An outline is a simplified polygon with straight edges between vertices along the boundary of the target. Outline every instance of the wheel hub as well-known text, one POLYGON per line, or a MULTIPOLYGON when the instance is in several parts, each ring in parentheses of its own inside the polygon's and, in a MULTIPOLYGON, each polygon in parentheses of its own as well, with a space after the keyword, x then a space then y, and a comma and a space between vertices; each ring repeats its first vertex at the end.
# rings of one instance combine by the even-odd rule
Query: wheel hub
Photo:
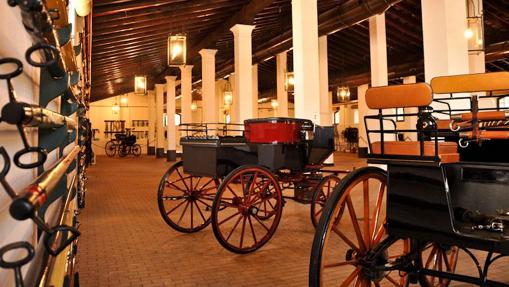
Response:
POLYGON ((388 261, 384 251, 382 254, 373 259, 368 261, 363 258, 358 259, 362 268, 362 273, 364 277, 374 282, 380 282, 385 276, 387 272, 383 269, 388 261))

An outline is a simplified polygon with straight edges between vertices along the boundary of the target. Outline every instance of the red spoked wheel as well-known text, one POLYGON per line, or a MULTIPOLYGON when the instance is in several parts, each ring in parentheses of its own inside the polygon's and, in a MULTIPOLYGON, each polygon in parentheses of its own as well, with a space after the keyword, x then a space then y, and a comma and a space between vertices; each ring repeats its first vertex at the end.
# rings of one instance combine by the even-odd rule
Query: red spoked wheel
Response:
MULTIPOLYGON (((455 273, 457 266, 459 254, 459 248, 455 246, 449 246, 443 245, 436 243, 432 243, 427 245, 421 253, 419 263, 423 268, 431 270, 446 272, 451 273, 455 273)), ((432 276, 423 276, 425 280, 429 287, 446 287, 450 285, 451 280, 445 278, 441 278, 432 276)))
POLYGON ((334 175, 329 175, 331 176, 324 177, 316 187, 314 191, 310 209, 310 215, 312 224, 316 228, 318 223, 324 207, 327 201, 332 193, 334 189, 339 183, 341 180, 340 178, 334 175))
POLYGON ((359 286, 363 287, 374 286, 405 286, 408 282, 408 275, 392 268, 398 264, 397 260, 410 252, 410 240, 398 240, 388 236, 385 229, 386 213, 385 205, 387 193, 386 188, 387 176, 384 170, 372 167, 367 167, 352 172, 339 183, 323 210, 323 214, 317 226, 311 256, 309 279, 310 286, 359 286))
POLYGON ((219 187, 212 208, 212 225, 215 236, 222 246, 235 253, 249 253, 258 249, 267 243, 276 231, 282 214, 282 195, 278 181, 268 169, 260 166, 242 166, 231 172, 224 180, 219 187))
POLYGON ((158 202, 159 210, 166 223, 176 230, 181 232, 188 233, 196 232, 206 227, 210 222, 211 211, 213 199, 219 183, 217 179, 190 175, 185 173, 183 169, 183 163, 180 161, 170 167, 160 181, 158 192, 158 202))

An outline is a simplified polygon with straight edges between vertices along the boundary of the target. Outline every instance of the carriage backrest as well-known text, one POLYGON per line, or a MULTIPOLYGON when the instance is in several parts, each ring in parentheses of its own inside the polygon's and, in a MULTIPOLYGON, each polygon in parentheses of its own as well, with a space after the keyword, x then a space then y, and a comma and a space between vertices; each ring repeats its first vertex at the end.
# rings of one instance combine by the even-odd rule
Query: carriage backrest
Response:
POLYGON ((417 107, 427 106, 430 105, 433 99, 431 87, 425 83, 418 83, 416 84, 409 84, 389 86, 379 87, 374 87, 367 90, 366 95, 366 104, 371 109, 387 109, 394 108, 417 107))
POLYGON ((465 74, 463 75, 446 76, 436 77, 431 80, 431 86, 434 93, 439 94, 462 93, 489 92, 487 91, 504 91, 509 90, 509 72, 495 72, 493 73, 465 74))

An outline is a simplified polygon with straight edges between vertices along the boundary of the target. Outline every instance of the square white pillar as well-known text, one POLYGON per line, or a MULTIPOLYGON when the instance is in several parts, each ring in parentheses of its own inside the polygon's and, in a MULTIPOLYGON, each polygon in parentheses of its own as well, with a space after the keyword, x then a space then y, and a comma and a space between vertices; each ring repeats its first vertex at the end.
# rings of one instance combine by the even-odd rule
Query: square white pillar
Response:
POLYGON ((180 66, 181 74, 181 96, 182 94, 181 101, 181 123, 186 124, 192 123, 192 112, 191 108, 192 100, 192 73, 193 65, 186 65, 184 66, 180 66))
POLYGON ((253 118, 253 93, 252 58, 252 32, 255 26, 251 25, 247 25, 237 24, 230 29, 234 36, 235 79, 234 100, 234 105, 238 106, 234 110, 236 114, 234 117, 236 119, 236 123, 243 123, 244 120, 253 118))
POLYGON ((156 157, 161 158, 165 157, 165 149, 166 147, 164 133, 165 132, 163 124, 164 97, 165 84, 155 84, 156 110, 156 136, 157 140, 156 151, 156 157))
POLYGON ((147 97, 148 103, 148 109, 149 113, 148 118, 149 122, 148 131, 148 144, 147 151, 148 155, 155 155, 156 137, 156 111, 155 92, 151 89, 148 93, 147 97))
POLYGON ((166 76, 166 88, 167 92, 166 103, 167 125, 166 129, 167 139, 167 144, 166 157, 168 161, 176 161, 176 129, 175 124, 176 102, 175 98, 176 92, 176 76, 166 76))
MULTIPOLYGON (((405 118, 403 126, 404 129, 409 129, 411 130, 416 129, 418 117, 416 116, 410 116, 405 118)), ((408 77, 403 77, 403 84, 412 84, 416 83, 416 76, 406 76, 408 77)), ((412 141, 417 141, 417 134, 415 133, 406 133, 405 135, 405 139, 409 139, 412 141)), ((416 107, 412 107, 410 108, 406 108, 404 109, 405 113, 418 113, 418 108, 416 107)))
POLYGON ((288 94, 285 87, 285 74, 287 71, 287 51, 277 54, 276 59, 276 66, 277 72, 276 70, 277 84, 277 97, 278 107, 275 114, 279 117, 288 117, 288 94))
POLYGON ((292 23, 294 70, 295 85, 294 86, 295 112, 295 117, 308 119, 318 123, 320 122, 320 101, 315 100, 320 93, 319 60, 318 35, 318 19, 317 0, 292 0, 292 23))
POLYGON ((216 98, 215 75, 215 56, 218 50, 210 49, 203 49, 199 52, 202 58, 202 91, 203 113, 203 122, 208 123, 218 123, 218 102, 216 98))
POLYGON ((252 82, 253 88, 252 107, 253 112, 252 117, 254 118, 258 118, 258 101, 259 97, 258 92, 259 94, 258 85, 258 64, 254 64, 252 67, 252 82))
POLYGON ((371 84, 373 87, 384 86, 388 85, 388 76, 387 53, 386 33, 385 18, 385 13, 369 17, 370 51, 371 79, 371 84))

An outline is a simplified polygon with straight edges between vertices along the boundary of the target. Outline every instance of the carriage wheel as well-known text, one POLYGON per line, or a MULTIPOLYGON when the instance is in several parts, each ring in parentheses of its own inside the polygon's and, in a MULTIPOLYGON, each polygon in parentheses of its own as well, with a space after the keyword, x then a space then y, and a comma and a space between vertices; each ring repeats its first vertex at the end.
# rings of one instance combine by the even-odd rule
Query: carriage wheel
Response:
POLYGON ((310 286, 391 286, 406 286, 408 279, 407 274, 396 270, 388 271, 386 268, 397 264, 397 260, 410 251, 410 245, 409 240, 398 240, 387 236, 385 228, 386 211, 385 207, 387 174, 383 170, 372 167, 367 167, 352 172, 339 183, 326 205, 317 227, 313 244, 311 257, 309 279, 310 286))
POLYGON ((139 157, 141 155, 142 151, 142 149, 140 145, 138 144, 136 144, 132 146, 132 150, 131 151, 134 156, 139 157))
POLYGON ((183 162, 179 161, 169 168, 160 181, 158 192, 158 202, 159 210, 166 223, 176 230, 181 232, 188 233, 196 232, 206 227, 210 222, 210 211, 212 206, 212 202, 219 183, 217 179, 190 175, 185 173, 183 169, 183 162))
POLYGON ((111 157, 115 156, 117 150, 117 146, 115 142, 112 140, 111 140, 107 142, 105 146, 105 152, 107 156, 111 157))
POLYGON ((129 151, 129 147, 128 146, 124 144, 120 144, 119 147, 118 152, 120 157, 124 157, 128 155, 129 151))
MULTIPOLYGON (((427 245, 421 253, 417 265, 418 270, 421 268, 451 273, 455 273, 457 265, 459 252, 459 248, 455 246, 446 246, 435 243, 432 243, 427 245)), ((451 280, 432 276, 421 275, 421 280, 425 281, 428 287, 445 287, 449 286, 451 280)))
POLYGON ((212 225, 215 236, 222 246, 235 253, 248 253, 256 250, 268 242, 275 232, 280 221, 282 213, 282 195, 278 181, 270 171, 263 167, 250 165, 237 168, 226 177, 219 187, 212 208, 212 225))
POLYGON ((311 204, 310 211, 311 221, 315 229, 318 223, 324 207, 327 201, 332 193, 334 189, 339 183, 341 179, 333 174, 322 179, 313 192, 313 196, 311 204))

